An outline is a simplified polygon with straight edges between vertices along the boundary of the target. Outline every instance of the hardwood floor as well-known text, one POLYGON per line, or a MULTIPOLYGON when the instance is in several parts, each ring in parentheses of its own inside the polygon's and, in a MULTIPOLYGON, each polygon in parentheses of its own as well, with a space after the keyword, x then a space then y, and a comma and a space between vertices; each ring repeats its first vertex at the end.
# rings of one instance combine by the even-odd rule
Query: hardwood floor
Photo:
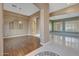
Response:
POLYGON ((22 37, 9 38, 5 38, 4 41, 4 56, 21 56, 28 55, 26 54, 40 47, 41 46, 40 43, 40 39, 36 37, 32 36, 20 36, 22 37))

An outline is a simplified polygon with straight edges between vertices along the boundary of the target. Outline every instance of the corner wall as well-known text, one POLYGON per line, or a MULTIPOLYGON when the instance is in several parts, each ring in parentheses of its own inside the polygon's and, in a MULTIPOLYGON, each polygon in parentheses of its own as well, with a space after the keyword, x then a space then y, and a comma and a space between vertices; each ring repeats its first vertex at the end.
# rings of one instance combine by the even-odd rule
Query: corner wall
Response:
POLYGON ((10 37, 19 36, 23 35, 21 36, 26 35, 28 34, 28 21, 29 23, 28 19, 29 20, 27 16, 25 16, 14 13, 8 11, 4 11, 4 37, 10 37), (10 29, 9 27, 9 23, 12 21, 16 21, 14 22, 18 21, 22 21, 23 26, 22 27, 24 28, 20 29, 17 29, 17 24, 14 24, 16 28, 14 29, 10 29))
POLYGON ((3 54, 3 10, 2 3, 0 3, 0 56, 4 55, 3 54))

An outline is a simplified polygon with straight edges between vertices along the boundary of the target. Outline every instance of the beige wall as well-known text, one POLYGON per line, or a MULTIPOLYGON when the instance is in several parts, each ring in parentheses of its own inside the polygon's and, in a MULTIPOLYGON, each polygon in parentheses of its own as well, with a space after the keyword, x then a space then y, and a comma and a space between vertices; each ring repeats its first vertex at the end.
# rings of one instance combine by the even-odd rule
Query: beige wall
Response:
MULTIPOLYGON (((26 16, 21 15, 10 12, 6 11, 4 11, 4 37, 9 37, 19 35, 23 35, 28 34, 28 17, 26 16), (9 29, 9 22, 11 22, 12 21, 22 21, 23 25, 23 29, 9 29)), ((15 26, 17 26, 16 23, 15 26)))
POLYGON ((38 17, 37 19, 36 23, 37 21, 36 26, 36 33, 39 34, 40 34, 40 19, 38 17))
POLYGON ((40 34, 40 21, 39 16, 39 12, 38 12, 34 14, 29 17, 29 20, 28 27, 29 25, 28 30, 28 34, 40 34), (36 26, 34 26, 35 27, 37 28, 33 29, 33 22, 35 21, 36 19, 36 26))
POLYGON ((0 56, 3 55, 3 15, 2 4, 0 2, 0 56))
MULTIPOLYGON (((4 37, 12 37, 18 35, 24 35, 29 34, 29 35, 33 34, 33 29, 32 25, 33 27, 32 23, 35 19, 39 21, 35 21, 37 22, 36 26, 36 30, 35 34, 40 34, 40 29, 39 31, 40 27, 39 29, 40 25, 39 27, 40 20, 39 22, 40 19, 37 19, 38 14, 35 14, 29 17, 27 16, 17 14, 12 12, 6 11, 4 9, 4 32, 3 30, 4 34, 4 37), (17 29, 13 30, 15 29, 11 30, 9 28, 9 22, 12 21, 14 20, 18 21, 16 20, 21 20, 23 23, 23 29, 19 30, 21 29, 17 29)), ((16 26, 16 25, 15 24, 15 26, 16 26)))

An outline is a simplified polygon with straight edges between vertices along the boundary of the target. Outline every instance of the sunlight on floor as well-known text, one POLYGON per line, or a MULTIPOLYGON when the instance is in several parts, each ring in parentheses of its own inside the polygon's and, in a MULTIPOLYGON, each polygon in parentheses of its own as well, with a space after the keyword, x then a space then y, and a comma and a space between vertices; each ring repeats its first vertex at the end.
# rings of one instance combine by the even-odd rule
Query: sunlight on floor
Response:
POLYGON ((71 37, 64 36, 56 35, 52 35, 52 38, 55 43, 64 45, 68 47, 77 48, 75 49, 79 48, 79 38, 71 37))

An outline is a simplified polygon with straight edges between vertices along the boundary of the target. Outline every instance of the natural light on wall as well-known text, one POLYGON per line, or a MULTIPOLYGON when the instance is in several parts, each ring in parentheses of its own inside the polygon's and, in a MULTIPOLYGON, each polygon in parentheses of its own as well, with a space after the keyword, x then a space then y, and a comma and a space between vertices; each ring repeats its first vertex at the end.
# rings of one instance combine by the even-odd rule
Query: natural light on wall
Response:
POLYGON ((32 34, 36 34, 36 20, 35 18, 32 22, 32 34))

